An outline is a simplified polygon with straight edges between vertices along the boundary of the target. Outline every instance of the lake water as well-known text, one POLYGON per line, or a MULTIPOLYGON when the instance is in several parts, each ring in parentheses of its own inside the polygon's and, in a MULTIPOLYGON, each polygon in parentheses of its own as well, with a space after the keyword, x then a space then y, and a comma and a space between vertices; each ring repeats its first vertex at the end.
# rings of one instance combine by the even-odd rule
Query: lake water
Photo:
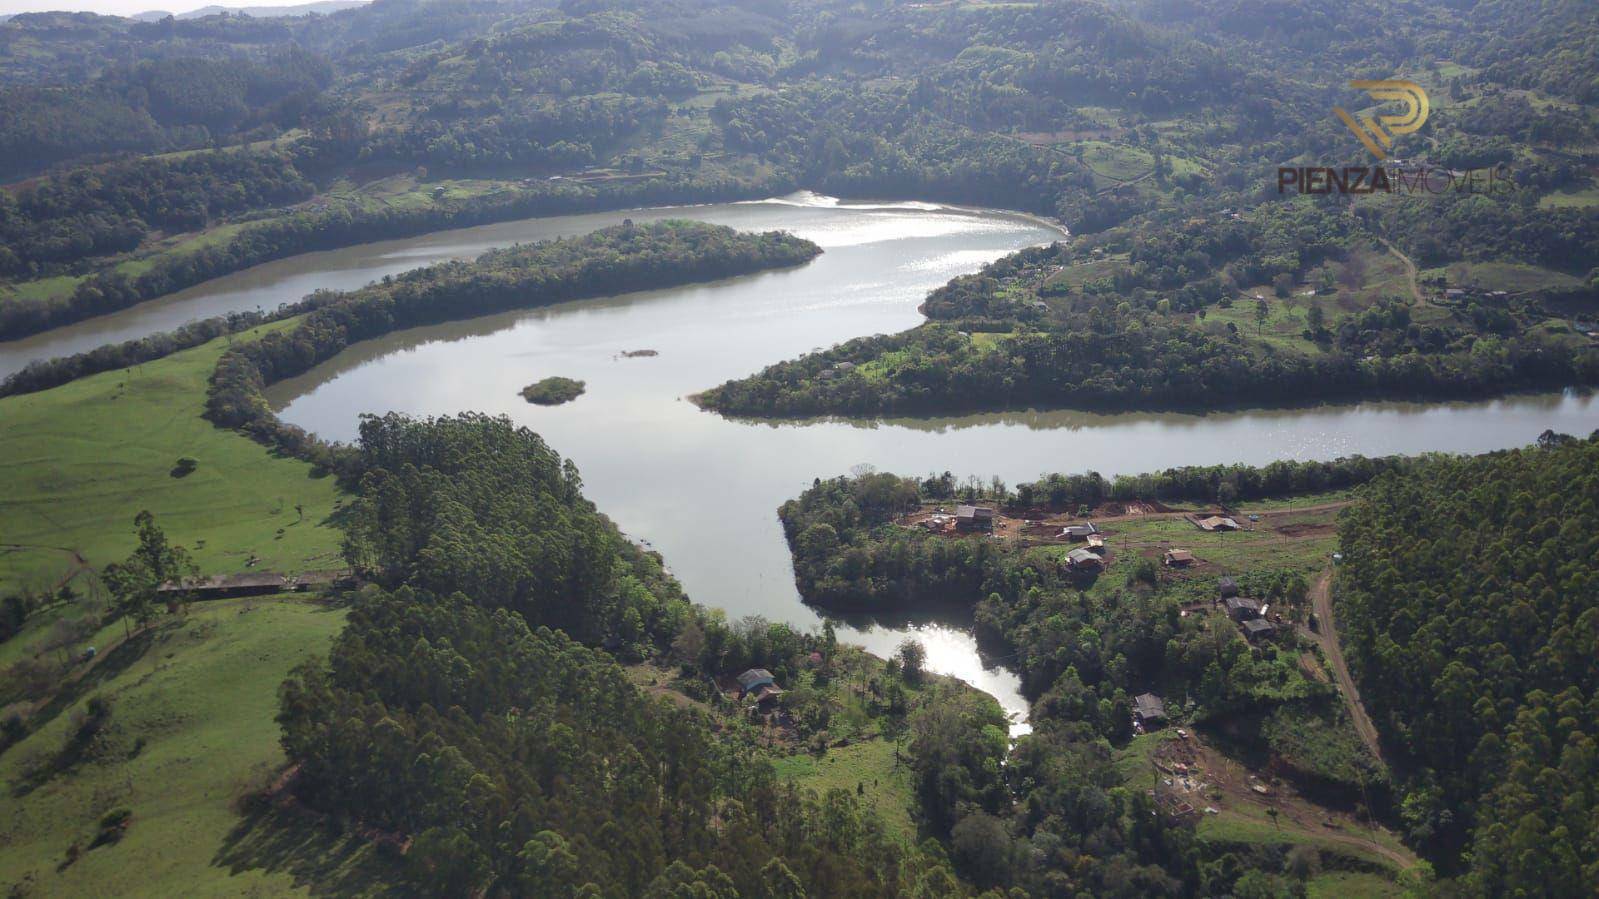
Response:
MULTIPOLYGON (((401 332, 359 345, 300 378, 274 386, 268 396, 286 420, 331 439, 350 440, 364 411, 435 415, 470 410, 504 414, 538 432, 583 471, 586 493, 631 536, 660 551, 694 600, 738 616, 755 614, 812 628, 820 619, 799 601, 775 508, 813 482, 867 465, 904 474, 998 475, 1011 484, 1051 471, 1130 473, 1178 465, 1446 451, 1477 452, 1529 443, 1546 427, 1583 435, 1599 427, 1599 402, 1589 395, 1542 395, 1471 404, 1380 404, 1204 415, 1025 412, 872 422, 829 420, 779 424, 733 420, 699 410, 684 397, 774 362, 860 335, 904 330, 922 320, 915 309, 930 289, 1016 249, 1057 239, 1061 232, 1028 217, 915 203, 850 203, 802 194, 760 202, 527 220, 299 257, 219 280, 148 311, 145 306, 101 320, 101 332, 134 336, 156 329, 151 322, 287 302, 316 287, 346 287, 443 258, 475 255, 488 247, 579 233, 622 220, 688 217, 748 230, 785 229, 821 244, 825 254, 805 266, 699 286, 632 294, 401 332), (564 407, 532 407, 518 396, 521 387, 552 374, 585 380, 586 394, 564 407), (648 349, 658 356, 625 359, 622 352, 648 349)), ((929 665, 992 692, 1012 713, 1026 710, 1013 674, 984 664, 960 620, 854 622, 839 633, 885 656, 913 632, 928 648, 929 665)))

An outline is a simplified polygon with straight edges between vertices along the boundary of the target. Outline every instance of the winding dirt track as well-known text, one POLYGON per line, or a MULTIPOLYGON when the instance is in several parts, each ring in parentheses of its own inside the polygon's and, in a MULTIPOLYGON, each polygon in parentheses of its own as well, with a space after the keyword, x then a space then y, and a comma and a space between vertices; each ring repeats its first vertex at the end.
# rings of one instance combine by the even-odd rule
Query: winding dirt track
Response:
POLYGON ((1379 242, 1383 244, 1388 250, 1402 262, 1406 270, 1410 290, 1416 303, 1425 305, 1426 301, 1419 287, 1417 269, 1413 261, 1393 244, 1386 239, 1378 238, 1379 242))
POLYGON ((1305 628, 1302 632, 1319 643, 1343 695, 1356 731, 1377 759, 1383 758, 1377 731, 1366 712, 1343 656, 1336 626, 1330 594, 1333 571, 1329 568, 1320 575, 1310 590, 1311 604, 1319 623, 1319 633, 1305 628))

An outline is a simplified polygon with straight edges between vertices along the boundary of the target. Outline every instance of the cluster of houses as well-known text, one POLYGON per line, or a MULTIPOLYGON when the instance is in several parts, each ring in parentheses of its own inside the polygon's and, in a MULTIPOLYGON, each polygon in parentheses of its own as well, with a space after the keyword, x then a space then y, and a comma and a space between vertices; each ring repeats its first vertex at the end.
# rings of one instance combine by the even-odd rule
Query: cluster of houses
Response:
MULTIPOLYGON (((1256 599, 1241 596, 1236 579, 1229 576, 1218 579, 1218 597, 1213 601, 1224 608, 1229 618, 1238 624, 1246 639, 1255 644, 1274 638, 1282 624, 1281 614, 1270 612, 1269 605, 1256 599)), ((1142 733, 1164 726, 1167 721, 1167 715, 1163 700, 1153 693, 1144 693, 1133 698, 1132 718, 1135 731, 1142 733)), ((1180 550, 1169 552, 1186 552, 1180 550)))
POLYGON ((846 361, 840 362, 833 366, 820 372, 817 376, 819 380, 832 380, 853 371, 855 367, 855 363, 846 361))
POLYGON ((991 507, 962 504, 957 506, 953 516, 941 509, 920 524, 924 527, 933 532, 948 532, 951 528, 960 533, 991 532, 995 526, 996 516, 995 510, 991 507))
POLYGON ((1228 617, 1238 624, 1245 637, 1252 643, 1269 640, 1276 635, 1277 625, 1274 621, 1281 621, 1280 614, 1268 619, 1269 605, 1252 598, 1240 596, 1236 580, 1231 577, 1222 577, 1218 584, 1218 600, 1225 608, 1228 617))
POLYGON ((1083 542, 1087 546, 1072 548, 1065 557, 1065 564, 1071 570, 1081 572, 1101 572, 1106 566, 1105 554, 1106 546, 1104 537, 1092 522, 1083 524, 1067 526, 1061 530, 1059 537, 1075 542, 1083 542))

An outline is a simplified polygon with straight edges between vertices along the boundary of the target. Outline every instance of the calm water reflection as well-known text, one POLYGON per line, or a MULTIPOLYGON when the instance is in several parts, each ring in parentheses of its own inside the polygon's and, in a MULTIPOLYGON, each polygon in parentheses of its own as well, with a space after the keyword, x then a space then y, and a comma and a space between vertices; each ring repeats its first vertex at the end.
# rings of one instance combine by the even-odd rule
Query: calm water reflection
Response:
MULTIPOLYGON (((1058 238, 1058 231, 1024 217, 919 204, 849 204, 807 195, 760 202, 515 222, 304 257, 260 267, 166 302, 101 320, 98 326, 130 337, 224 309, 275 306, 317 287, 348 287, 437 259, 475 254, 490 246, 581 233, 628 216, 637 221, 680 215, 752 230, 785 229, 821 243, 826 253, 807 266, 695 287, 640 293, 409 331, 362 344, 299 379, 277 385, 269 394, 285 419, 334 440, 354 437, 359 413, 395 410, 425 416, 471 409, 507 415, 535 430, 581 467, 589 496, 627 532, 659 549, 695 600, 741 615, 755 614, 810 627, 819 619, 799 601, 774 508, 812 483, 863 464, 908 474, 947 470, 1022 481, 1049 471, 1136 472, 1173 465, 1445 450, 1473 452, 1527 443, 1546 427, 1581 434, 1599 427, 1599 402, 1578 395, 1525 397, 1491 403, 1440 405, 1383 404, 1200 416, 1023 412, 875 422, 832 420, 780 424, 729 420, 699 410, 683 397, 767 364, 856 336, 901 330, 921 320, 915 309, 929 289, 1016 249, 1058 238), (550 374, 585 379, 588 393, 566 407, 533 407, 516 395, 523 386, 550 374), (621 352, 657 349, 655 358, 622 358, 621 352)), ((960 621, 846 626, 840 633, 886 655, 911 631, 927 644, 930 665, 991 691, 1013 712, 1024 708, 1015 677, 1001 668, 985 668, 960 621)), ((56 333, 50 356, 80 337, 89 346, 112 337, 56 333)))
MULTIPOLYGON (((1136 472, 1173 465, 1439 450, 1480 451, 1529 442, 1546 427, 1584 433, 1599 425, 1599 406, 1590 396, 1536 396, 1487 403, 1443 405, 1384 404, 1208 415, 1105 415, 1071 412, 1025 412, 872 422, 828 420, 784 424, 728 420, 696 409, 684 396, 778 360, 862 334, 897 331, 920 321, 915 309, 927 290, 1016 248, 1054 239, 1058 234, 1028 219, 908 204, 858 207, 805 200, 697 208, 693 216, 750 229, 784 228, 821 243, 827 253, 807 266, 702 286, 636 294, 405 332, 363 345, 271 393, 285 419, 331 438, 350 439, 361 412, 394 410, 425 415, 473 409, 506 414, 534 429, 581 466, 590 496, 626 530, 659 549, 696 600, 730 611, 814 626, 817 616, 799 601, 774 508, 812 482, 865 464, 903 473, 942 471, 999 475, 1012 483, 1050 471, 1136 472), (569 406, 529 407, 516 393, 525 383, 554 374, 584 379, 589 392, 569 406), (622 358, 622 351, 656 349, 656 358, 622 358)), ((970 637, 959 623, 896 624, 852 628, 852 638, 883 654, 914 630, 927 643, 932 664, 994 692, 1013 711, 1024 707, 1012 674, 982 666, 970 637)))

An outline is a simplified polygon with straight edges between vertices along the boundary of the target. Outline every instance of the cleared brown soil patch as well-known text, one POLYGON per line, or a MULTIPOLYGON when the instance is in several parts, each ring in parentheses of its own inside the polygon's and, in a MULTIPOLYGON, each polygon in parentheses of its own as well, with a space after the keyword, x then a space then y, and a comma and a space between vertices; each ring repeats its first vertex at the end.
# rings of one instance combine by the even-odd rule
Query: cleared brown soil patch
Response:
POLYGON ((1357 851, 1375 853, 1405 869, 1417 864, 1413 855, 1372 838, 1372 825, 1348 813, 1328 808, 1300 794, 1290 780, 1272 775, 1271 771, 1255 771, 1206 743, 1198 734, 1190 732, 1188 739, 1176 739, 1163 742, 1153 756, 1157 772, 1155 792, 1157 802, 1170 813, 1192 808, 1184 817, 1194 820, 1204 819, 1208 807, 1223 813, 1235 813, 1251 821, 1273 821, 1265 810, 1274 808, 1278 814, 1272 827, 1290 833, 1297 831, 1311 836, 1317 841, 1342 845, 1357 851))
POLYGON ((1280 526, 1274 530, 1288 536, 1297 537, 1329 534, 1335 530, 1335 526, 1331 524, 1293 523, 1280 526))

